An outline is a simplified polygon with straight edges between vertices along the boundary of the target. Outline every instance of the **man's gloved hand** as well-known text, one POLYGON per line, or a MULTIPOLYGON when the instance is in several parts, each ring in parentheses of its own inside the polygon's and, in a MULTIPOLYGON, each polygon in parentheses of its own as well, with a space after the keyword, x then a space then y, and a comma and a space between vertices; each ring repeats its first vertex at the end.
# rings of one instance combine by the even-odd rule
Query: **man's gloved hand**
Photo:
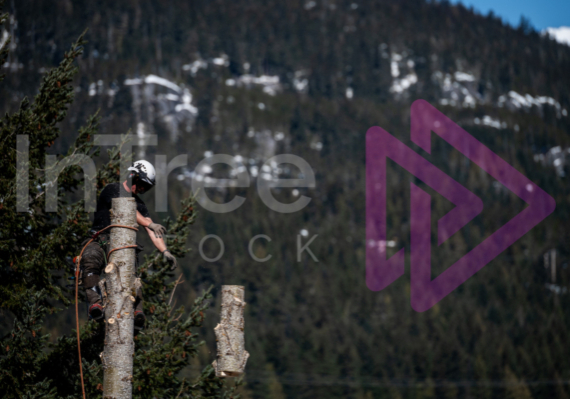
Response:
POLYGON ((165 260, 169 263, 171 267, 170 268, 171 271, 175 270, 177 266, 177 261, 175 257, 171 254, 169 250, 164 250, 166 251, 162 252, 164 260, 165 260))
POLYGON ((166 233, 166 228, 163 226, 159 224, 155 223, 151 223, 148 227, 150 229, 154 232, 156 238, 162 238, 166 233))

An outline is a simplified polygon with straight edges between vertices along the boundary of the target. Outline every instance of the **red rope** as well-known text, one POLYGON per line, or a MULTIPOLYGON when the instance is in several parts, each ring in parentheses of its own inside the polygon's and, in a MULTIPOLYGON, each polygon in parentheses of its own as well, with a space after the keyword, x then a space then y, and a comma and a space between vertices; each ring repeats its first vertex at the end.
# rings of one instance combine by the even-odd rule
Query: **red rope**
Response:
POLYGON ((114 251, 122 249, 131 248, 137 248, 137 245, 128 245, 130 246, 118 247, 120 248, 115 248, 110 251, 109 252, 107 256, 108 259, 110 259, 110 256, 114 251))
MULTIPOLYGON (((80 265, 81 258, 83 253, 87 246, 93 242, 97 238, 99 234, 111 227, 120 227, 138 231, 136 227, 121 225, 110 225, 94 234, 90 240, 82 249, 76 263, 75 278, 75 301, 76 325, 77 337, 78 351, 80 372, 82 389, 83 398, 86 399, 82 366, 82 360, 80 344, 79 315, 78 317, 78 285, 80 265)), ((136 248, 136 245, 130 245, 124 247, 116 248, 110 251, 109 255, 113 252, 120 249, 132 248, 136 248)))

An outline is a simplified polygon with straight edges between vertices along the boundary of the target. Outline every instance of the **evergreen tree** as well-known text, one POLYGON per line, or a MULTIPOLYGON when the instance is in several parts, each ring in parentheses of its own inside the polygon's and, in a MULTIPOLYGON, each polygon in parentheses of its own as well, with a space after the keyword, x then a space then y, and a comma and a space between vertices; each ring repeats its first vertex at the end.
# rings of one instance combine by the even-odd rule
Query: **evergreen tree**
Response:
MULTIPOLYGON (((189 2, 185 0, 122 2, 49 2, 17 0, 5 30, 15 33, 0 104, 2 111, 18 109, 22 93, 36 93, 38 68, 52 66, 63 58, 63 50, 88 25, 90 34, 84 57, 78 60, 82 75, 68 117, 58 124, 62 132, 55 144, 61 154, 76 141, 79 123, 100 108, 100 133, 122 132, 141 123, 160 138, 157 150, 169 158, 188 152, 190 165, 198 163, 207 152, 241 155, 252 174, 273 153, 293 153, 309 161, 316 173, 317 188, 298 190, 312 200, 302 212, 284 215, 269 212, 252 185, 238 192, 248 198, 243 207, 228 214, 201 213, 192 228, 196 244, 205 234, 218 233, 224 241, 226 253, 216 264, 200 265, 200 256, 192 253, 180 262, 195 288, 231 282, 247 286, 246 343, 249 352, 247 388, 254 399, 274 396, 340 398, 364 396, 412 398, 433 380, 436 397, 504 398, 514 383, 526 386, 534 398, 569 397, 570 349, 564 344, 570 330, 569 257, 570 140, 570 73, 570 48, 540 34, 510 27, 495 16, 479 15, 461 5, 423 0, 315 2, 281 2, 275 1, 189 2), (382 292, 370 292, 365 285, 365 195, 364 134, 370 126, 379 125, 409 145, 409 105, 416 98, 425 98, 556 199, 555 212, 430 311, 418 314, 410 310, 408 274, 382 292), (190 91, 198 113, 196 121, 171 130, 173 113, 164 113, 172 104, 172 89, 144 83, 134 86, 126 81, 156 74, 190 91), (245 75, 278 75, 284 89, 272 97, 260 85, 228 86, 228 78, 237 82, 245 75), (533 107, 497 106, 499 97, 509 98, 511 90, 525 96, 547 96, 559 103, 533 107), (320 236, 310 245, 320 263, 295 259, 295 235, 302 229, 320 236), (273 238, 271 243, 256 242, 256 256, 273 255, 267 263, 255 264, 247 250, 247 240, 261 232, 273 238), (478 100, 474 108, 452 104, 445 77, 458 94, 465 88, 478 100), (390 91, 393 84, 411 72, 417 73, 417 82, 401 93, 390 91), (563 162, 558 173, 549 157, 557 148, 563 162), (457 82, 456 71, 473 74, 473 82, 457 82), (556 249, 556 267, 546 266, 545 255, 556 249), (394 78, 391 68, 396 55, 403 58, 398 62, 400 75, 394 78), (507 123, 499 129, 482 123, 487 118, 507 123), (213 61, 227 53, 228 67, 213 61), (346 87, 353 88, 353 99, 346 98, 346 87), (305 87, 300 93, 294 81, 305 87)), ((434 138, 430 161, 484 200, 484 212, 448 243, 433 249, 434 277, 522 210, 524 203, 441 140, 434 138)), ((388 200, 390 256, 402 248, 409 252, 409 183, 412 176, 390 161, 388 200)), ((78 381, 74 340, 70 336, 66 357, 54 352, 52 363, 42 362, 57 381, 78 381)), ((93 333, 82 340, 83 357, 95 366, 85 369, 90 392, 98 387, 98 337, 93 333)), ((172 199, 189 190, 191 175, 187 169, 169 187, 172 199)), ((65 312, 46 318, 56 336, 73 324, 65 312)), ((208 317, 199 333, 214 349, 213 320, 208 317)), ((6 283, 5 297, 18 306, 19 281, 6 283)), ((448 210, 450 204, 434 194, 434 222, 448 210)), ((1 236, 0 244, 26 247, 29 242, 11 234, 1 236)), ((211 190, 212 200, 230 201, 237 190, 211 190)), ((5 310, 0 323, 0 337, 12 326, 11 312, 5 310)), ((192 301, 179 287, 172 299, 192 308, 192 301)), ((3 168, 0 177, 9 179, 0 196, 14 188, 9 168, 3 168)), ((285 188, 275 195, 286 203, 297 199, 285 188)), ((109 167, 106 182, 116 181, 116 171, 109 167)), ((59 392, 79 392, 77 387, 58 387, 59 392)), ((14 152, 16 140, 0 144, 14 152)), ((10 265, 5 249, 0 265, 10 265)), ((0 213, 2 224, 14 222, 0 213)), ((171 203, 169 209, 179 211, 179 203, 171 203)), ((203 364, 207 349, 199 352, 203 364)))
MULTIPOLYGON (((3 171, 0 177, 0 307, 14 317, 12 330, 0 339, 0 391, 5 398, 76 398, 81 396, 76 334, 58 337, 55 343, 49 343, 49 336, 42 328, 46 317, 74 305, 74 288, 65 285, 67 278, 73 275, 70 260, 79 253, 81 243, 90 227, 88 215, 84 210, 84 200, 73 202, 73 192, 92 182, 82 178, 81 167, 69 166, 60 174, 57 182, 46 182, 46 153, 60 134, 58 123, 65 118, 74 93, 72 81, 77 71, 74 62, 82 53, 85 42, 82 34, 64 57, 60 64, 46 73, 34 101, 24 98, 18 110, 0 120, 0 167, 3 171), (58 212, 50 213, 44 211, 46 184, 58 184, 58 212), (29 211, 17 211, 17 184, 28 182, 29 211), (18 135, 30 142, 27 162, 17 167, 18 135), (22 172, 28 169, 29 177, 22 172)), ((146 301, 144 310, 149 316, 146 329, 137 336, 133 376, 134 397, 143 398, 166 397, 191 398, 239 397, 233 388, 224 391, 224 382, 217 378, 211 366, 206 366, 196 381, 176 377, 197 353, 200 343, 194 328, 202 326, 211 288, 198 297, 189 311, 171 304, 172 292, 177 284, 162 257, 156 252, 146 258, 140 269, 146 301)), ((87 397, 101 395, 103 368, 99 356, 103 348, 103 330, 97 322, 90 322, 80 328, 82 361, 87 397)), ((182 211, 176 219, 165 221, 169 234, 168 247, 175 256, 182 257, 188 251, 184 247, 191 225, 195 219, 194 198, 187 198, 182 201, 182 211)), ((89 118, 66 155, 81 154, 93 157, 99 154, 92 137, 97 133, 99 118, 95 115, 89 118)), ((105 184, 119 180, 120 146, 107 151, 110 159, 97 173, 97 186, 100 190, 105 184)), ((8 56, 9 39, 0 50, 0 64, 4 64, 8 56)), ((2 14, 0 22, 4 22, 8 14, 2 14)), ((130 139, 125 135, 122 142, 130 139)))

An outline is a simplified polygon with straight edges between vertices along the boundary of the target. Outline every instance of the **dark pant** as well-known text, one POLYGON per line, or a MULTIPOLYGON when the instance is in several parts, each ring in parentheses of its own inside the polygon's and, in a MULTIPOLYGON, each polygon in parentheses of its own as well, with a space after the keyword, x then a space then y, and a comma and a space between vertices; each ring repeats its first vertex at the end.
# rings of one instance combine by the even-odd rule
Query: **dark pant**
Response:
MULTIPOLYGON (((109 248, 109 235, 105 234, 101 234, 98 238, 87 246, 84 251, 80 261, 82 269, 82 279, 89 306, 101 302, 101 294, 98 285, 101 272, 106 265, 106 260, 105 255, 109 248)), ((143 299, 141 288, 137 286, 135 304, 135 309, 142 311, 143 309, 142 303, 143 299)), ((142 247, 136 248, 136 258, 135 270, 138 269, 138 254, 142 247)), ((90 238, 83 241, 81 248, 90 240, 90 238)))

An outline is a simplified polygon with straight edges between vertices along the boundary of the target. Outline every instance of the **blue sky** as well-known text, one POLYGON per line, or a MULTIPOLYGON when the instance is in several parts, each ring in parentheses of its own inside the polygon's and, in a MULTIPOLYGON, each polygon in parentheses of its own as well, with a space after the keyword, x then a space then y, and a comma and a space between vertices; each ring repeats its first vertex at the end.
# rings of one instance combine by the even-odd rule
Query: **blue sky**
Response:
POLYGON ((505 21, 514 26, 518 26, 522 14, 530 20, 531 24, 535 29, 540 30, 550 27, 570 26, 570 0, 542 0, 540 1, 532 0, 451 0, 452 4, 461 3, 468 7, 473 6, 476 11, 485 15, 491 10, 505 21))

